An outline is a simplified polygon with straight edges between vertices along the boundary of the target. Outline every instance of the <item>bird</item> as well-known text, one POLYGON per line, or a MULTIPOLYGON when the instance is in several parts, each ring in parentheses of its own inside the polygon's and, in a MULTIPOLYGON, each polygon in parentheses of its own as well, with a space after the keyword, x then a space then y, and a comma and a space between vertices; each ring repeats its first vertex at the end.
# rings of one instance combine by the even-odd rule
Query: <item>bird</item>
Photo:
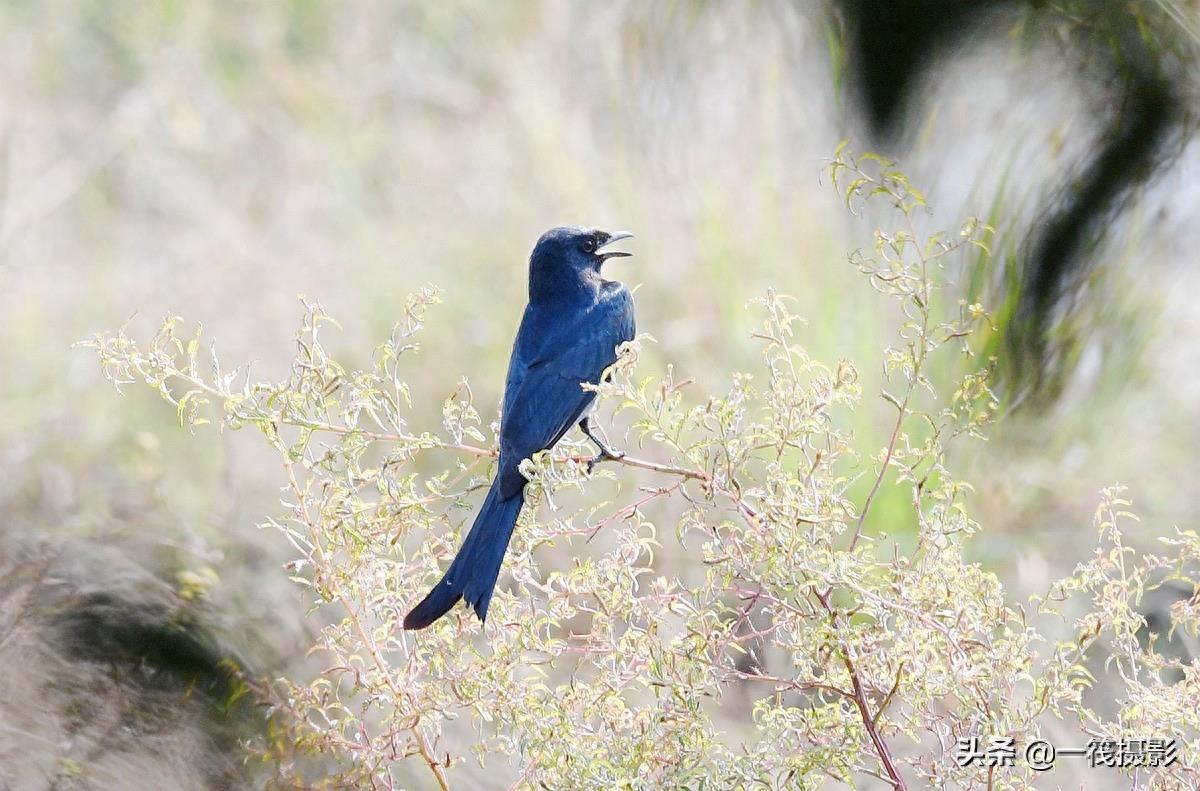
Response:
POLYGON ((596 463, 624 457, 597 436, 592 416, 597 394, 582 384, 598 384, 605 371, 617 360, 618 346, 635 338, 634 302, 630 290, 620 282, 603 279, 600 271, 607 260, 632 255, 606 247, 634 235, 626 231, 610 232, 576 226, 562 226, 547 231, 537 240, 529 259, 528 300, 511 353, 502 401, 497 471, 482 506, 460 548, 441 580, 406 616, 402 626, 408 630, 424 629, 442 617, 463 598, 484 624, 506 550, 523 504, 527 480, 518 469, 523 460, 554 446, 576 424, 598 450, 588 465, 589 473, 596 463))

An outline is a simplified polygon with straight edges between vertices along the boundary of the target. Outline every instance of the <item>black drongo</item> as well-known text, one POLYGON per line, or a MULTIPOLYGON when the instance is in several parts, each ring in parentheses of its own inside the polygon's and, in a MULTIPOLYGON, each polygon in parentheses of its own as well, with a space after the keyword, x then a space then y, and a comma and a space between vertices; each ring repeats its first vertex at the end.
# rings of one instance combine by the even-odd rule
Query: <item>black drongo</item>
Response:
POLYGON ((575 423, 600 449, 593 462, 619 456, 593 434, 590 415, 596 393, 583 389, 582 383, 597 384, 605 369, 615 362, 617 346, 635 337, 633 300, 630 291, 620 283, 603 279, 600 272, 605 260, 630 253, 602 250, 611 243, 632 236, 624 232, 613 233, 577 227, 558 227, 547 232, 537 241, 529 261, 529 298, 512 351, 502 405, 498 470, 478 515, 444 577, 404 619, 405 629, 423 629, 445 614, 463 597, 484 621, 502 561, 523 503, 526 480, 518 468, 522 460, 555 445, 575 423))

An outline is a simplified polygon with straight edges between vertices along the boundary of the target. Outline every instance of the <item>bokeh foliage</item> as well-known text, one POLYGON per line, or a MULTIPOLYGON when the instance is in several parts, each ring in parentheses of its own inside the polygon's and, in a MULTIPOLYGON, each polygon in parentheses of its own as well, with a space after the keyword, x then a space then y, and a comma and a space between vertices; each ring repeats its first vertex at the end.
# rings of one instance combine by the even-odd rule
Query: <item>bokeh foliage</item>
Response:
MULTIPOLYGON (((145 381, 174 405, 183 426, 256 427, 279 455, 284 509, 267 520, 292 546, 289 572, 325 623, 314 648, 325 669, 314 678, 289 678, 261 692, 274 711, 272 737, 253 745, 289 784, 452 787, 463 761, 507 756, 519 788, 816 788, 831 778, 858 785, 872 775, 897 787, 957 783, 967 787, 1028 788, 1038 779, 1029 767, 959 767, 954 759, 959 737, 1013 736, 1021 744, 1040 737, 1049 720, 1075 722, 1081 735, 1179 738, 1181 760, 1149 777, 1155 788, 1194 788, 1200 751, 1196 666, 1159 654, 1156 638, 1145 639, 1139 597, 1168 578, 1197 586, 1200 536, 1180 531, 1163 557, 1136 554, 1121 539, 1127 503, 1115 488, 1102 495, 1096 554, 1032 603, 1013 600, 997 577, 963 555, 971 536, 982 529, 966 508, 971 486, 955 477, 946 453, 953 444, 983 436, 999 405, 989 385, 993 363, 972 355, 993 333, 984 306, 959 299, 945 283, 988 251, 989 225, 969 218, 951 232, 925 231, 924 198, 888 160, 842 148, 829 169, 852 212, 871 202, 890 207, 891 224, 876 231, 874 247, 850 254, 849 264, 898 308, 895 341, 882 352, 880 401, 892 416, 885 446, 877 449, 853 432, 853 414, 866 408, 854 362, 821 363, 805 352, 789 298, 771 291, 752 306, 761 358, 756 368, 731 375, 725 391, 704 393, 669 365, 647 375, 646 336, 625 347, 600 397, 626 426, 624 442, 642 485, 604 504, 573 505, 608 473, 586 474, 586 449, 569 441, 525 464, 533 485, 485 628, 461 609, 421 634, 405 633, 398 623, 451 556, 494 457, 496 422, 482 416, 464 379, 443 405, 440 428, 415 427, 406 377, 418 363, 420 329, 440 294, 427 288, 408 299, 402 318, 363 371, 339 364, 322 341, 334 319, 309 300, 289 376, 278 382, 255 382, 246 369, 228 368, 199 333, 171 317, 145 346, 121 331, 92 340, 107 377, 120 386, 145 381), (1120 690, 1114 705, 1098 706, 1086 696, 1095 676, 1087 660, 1101 649, 1111 650, 1106 688, 1120 690), (677 546, 687 552, 691 568, 663 570, 655 555, 677 546), (718 717, 740 695, 751 699, 747 718, 718 717), (1056 615, 1073 623, 1065 641, 1043 626, 1056 615), (469 720, 473 739, 448 735, 455 720, 469 720), (307 753, 334 761, 333 774, 302 760, 307 753), (914 529, 892 531, 897 502, 914 529), (877 503, 890 494, 889 520, 873 519, 877 503)), ((1184 602, 1172 610, 1172 629, 1197 630, 1200 612, 1184 602)))

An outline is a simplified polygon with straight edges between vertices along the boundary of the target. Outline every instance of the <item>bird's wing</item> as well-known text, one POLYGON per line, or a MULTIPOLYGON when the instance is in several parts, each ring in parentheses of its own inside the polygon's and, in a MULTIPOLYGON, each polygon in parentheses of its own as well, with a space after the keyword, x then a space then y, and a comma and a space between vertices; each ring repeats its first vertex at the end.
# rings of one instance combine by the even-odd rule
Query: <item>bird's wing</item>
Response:
POLYGON ((502 472, 502 484, 508 497, 524 484, 524 479, 512 474, 521 460, 552 446, 581 418, 596 395, 582 389, 581 382, 597 383, 604 370, 616 360, 616 346, 633 337, 632 304, 603 304, 595 309, 584 313, 543 344, 536 357, 524 366, 520 376, 506 395, 501 434, 501 456, 513 470, 502 472))

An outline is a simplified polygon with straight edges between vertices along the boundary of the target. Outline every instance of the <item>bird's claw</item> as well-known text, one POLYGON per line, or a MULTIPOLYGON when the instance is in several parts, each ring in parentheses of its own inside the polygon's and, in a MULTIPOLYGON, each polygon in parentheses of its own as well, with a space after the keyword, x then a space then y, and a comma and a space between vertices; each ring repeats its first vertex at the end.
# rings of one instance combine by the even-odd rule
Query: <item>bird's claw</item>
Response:
POLYGON ((619 451, 615 451, 606 449, 601 451, 595 456, 587 461, 587 471, 590 476, 598 463, 605 461, 618 461, 626 456, 625 452, 619 451))

